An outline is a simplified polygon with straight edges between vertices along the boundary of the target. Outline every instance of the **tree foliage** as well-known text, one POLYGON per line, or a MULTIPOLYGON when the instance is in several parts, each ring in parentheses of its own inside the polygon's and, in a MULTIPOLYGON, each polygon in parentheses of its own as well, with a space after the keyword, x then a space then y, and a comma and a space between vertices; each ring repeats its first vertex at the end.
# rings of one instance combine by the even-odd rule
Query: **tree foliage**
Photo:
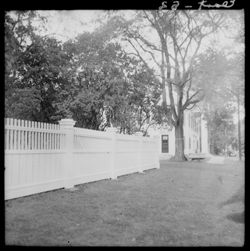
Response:
POLYGON ((221 106, 221 107, 214 110, 207 111, 205 114, 209 128, 210 147, 210 151, 215 154, 219 154, 227 151, 228 146, 232 146, 235 150, 237 147, 236 126, 233 122, 233 113, 235 112, 235 108, 231 106, 227 105, 228 106, 221 106))
MULTIPOLYGON (((54 104, 57 98, 57 93, 63 83, 64 83, 67 70, 67 64, 69 57, 62 49, 62 47, 58 41, 54 39, 45 37, 41 37, 33 33, 29 40, 29 44, 24 47, 16 56, 14 70, 6 73, 5 89, 6 99, 6 115, 18 118, 30 119, 48 122, 52 122, 53 113, 55 113, 54 104)), ((7 57, 5 62, 8 62, 7 57)))
MULTIPOLYGON (((195 78, 197 83, 204 86, 206 93, 203 103, 203 108, 208 122, 209 140, 210 138, 211 151, 215 153, 220 153, 219 148, 223 149, 230 144, 235 146, 235 142, 240 142, 239 135, 237 136, 235 124, 232 126, 234 120, 232 116, 236 113, 237 109, 244 104, 244 58, 241 52, 232 56, 226 54, 221 51, 219 52, 209 48, 204 54, 200 55, 196 63, 196 74, 195 78), (226 131, 228 135, 224 135, 226 131)), ((239 109, 238 111, 238 117, 239 115, 239 109)))
POLYGON ((64 45, 65 50, 72 55, 71 67, 72 71, 72 77, 68 84, 64 86, 64 90, 60 94, 60 99, 58 103, 58 111, 62 116, 71 115, 77 122, 78 126, 96 129, 103 129, 107 126, 113 125, 119 128, 122 133, 132 133, 141 129, 144 122, 151 117, 150 108, 157 103, 159 99, 159 95, 157 96, 157 88, 156 80, 138 60, 128 57, 119 44, 114 42, 110 42, 108 35, 104 36, 100 30, 92 34, 88 33, 83 33, 74 41, 70 41, 64 45))
POLYGON ((193 76, 194 70, 193 65, 200 48, 205 38, 216 31, 222 22, 223 17, 220 13, 211 11, 207 12, 197 11, 175 11, 171 10, 159 11, 154 10, 150 11, 137 11, 137 21, 132 25, 123 25, 124 31, 124 40, 130 45, 132 50, 131 54, 142 61, 149 70, 156 69, 155 74, 161 80, 162 110, 168 122, 175 127, 176 145, 175 158, 178 160, 185 160, 184 152, 183 119, 185 110, 193 108, 204 96, 204 90, 193 84, 193 76), (155 36, 147 36, 147 34, 152 34, 155 36))
MULTIPOLYGON (((55 122, 66 117, 71 117, 77 122, 76 126, 101 130, 108 126, 115 126, 123 133, 131 134, 137 131, 141 131, 146 135, 149 127, 155 124, 171 124, 176 128, 176 139, 183 139, 183 114, 186 109, 192 109, 204 96, 207 103, 215 104, 215 95, 220 95, 221 102, 217 100, 218 105, 228 99, 239 99, 244 103, 242 71, 232 69, 241 65, 244 59, 240 56, 229 59, 222 53, 218 53, 211 50, 200 56, 198 52, 205 38, 216 31, 222 23, 222 15, 212 11, 205 12, 199 11, 171 11, 167 10, 163 12, 157 11, 139 11, 131 20, 127 21, 119 15, 115 15, 106 21, 93 32, 84 32, 75 39, 62 43, 55 39, 48 36, 41 36, 36 31, 36 27, 32 25, 33 20, 41 18, 35 11, 29 11, 6 13, 5 18, 5 110, 6 116, 17 118, 48 122, 55 122), (124 43, 130 46, 130 50, 124 49, 124 43), (153 40, 147 34, 152 34, 153 40)), ((176 146, 176 154, 177 158, 183 159, 184 155, 183 140, 178 140, 176 146)), ((213 116, 219 121, 218 117, 214 112, 213 116)))
POLYGON ((61 43, 53 38, 38 35, 32 25, 32 19, 38 15, 34 12, 16 12, 14 16, 7 13, 5 23, 6 27, 5 40, 6 47, 5 58, 6 65, 5 84, 5 108, 6 116, 10 117, 48 122, 55 122, 66 117, 71 117, 77 121, 76 126, 101 130, 108 126, 113 125, 120 128, 120 132, 130 134, 140 130, 146 133, 145 123, 154 120, 155 116, 151 111, 157 106, 160 96, 158 82, 152 73, 138 60, 127 55, 120 45, 113 40, 117 35, 112 27, 116 24, 115 20, 105 23, 92 33, 86 32, 79 35, 76 39, 61 43))

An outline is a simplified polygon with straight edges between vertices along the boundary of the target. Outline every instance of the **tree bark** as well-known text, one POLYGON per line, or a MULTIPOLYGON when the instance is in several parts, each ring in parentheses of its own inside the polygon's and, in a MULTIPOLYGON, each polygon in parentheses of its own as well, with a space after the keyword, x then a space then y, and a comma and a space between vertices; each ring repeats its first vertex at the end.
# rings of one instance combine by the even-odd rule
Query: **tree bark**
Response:
POLYGON ((175 154, 174 159, 177 161, 186 161, 187 159, 184 154, 184 138, 183 121, 183 117, 182 119, 178 119, 180 120, 176 123, 175 130, 175 154))

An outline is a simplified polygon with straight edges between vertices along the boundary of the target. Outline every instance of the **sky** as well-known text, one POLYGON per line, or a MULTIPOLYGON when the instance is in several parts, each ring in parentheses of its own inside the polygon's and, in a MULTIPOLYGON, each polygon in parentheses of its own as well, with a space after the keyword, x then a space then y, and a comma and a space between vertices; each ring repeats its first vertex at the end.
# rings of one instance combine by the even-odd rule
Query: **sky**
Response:
POLYGON ((39 11, 39 14, 46 17, 48 21, 46 26, 48 34, 53 34, 58 40, 65 41, 72 38, 85 31, 91 32, 98 26, 94 21, 102 15, 103 15, 103 11, 99 10, 77 10, 67 11, 69 10, 63 11, 64 10, 58 11, 39 11))
MULTIPOLYGON (((47 22, 45 26, 47 30, 40 30, 40 35, 50 35, 63 42, 74 38, 78 35, 84 32, 92 32, 97 27, 106 19, 107 11, 99 10, 51 10, 47 11, 43 10, 44 11, 38 11, 39 14, 47 18, 47 22)), ((229 32, 225 33, 227 34, 221 32, 216 34, 212 39, 212 43, 214 47, 221 48, 227 48, 228 51, 233 51, 238 52, 244 50, 244 46, 240 46, 234 42, 232 38, 237 31, 244 28, 244 24, 240 27, 236 26, 231 23, 228 23, 229 32)), ((131 18, 133 14, 134 10, 118 10, 119 14, 121 14, 126 18, 131 18)), ((236 11, 237 10, 230 11, 229 9, 227 16, 233 16, 235 12, 240 12, 240 10, 236 11)), ((244 17, 242 12, 241 18, 243 24, 244 17)), ((206 43, 203 42, 203 45, 200 47, 206 47, 206 43)), ((154 39, 154 35, 152 33, 151 37, 154 39)), ((41 24, 38 22, 34 24, 41 24)), ((202 50, 202 48, 199 49, 202 50)))
MULTIPOLYGON (((61 11, 54 10, 51 11, 39 11, 40 15, 47 17, 48 21, 46 28, 47 28, 47 33, 52 34, 58 39, 64 42, 65 41, 76 36, 81 33, 85 31, 92 32, 98 25, 98 23, 94 21, 98 18, 104 19, 104 10, 59 10, 61 11)), ((234 27, 231 25, 230 29, 231 29, 230 33, 226 34, 220 33, 214 39, 217 45, 222 47, 226 47, 230 48, 232 45, 232 40, 230 37, 234 31, 236 31, 238 27, 234 27)), ((134 11, 128 10, 123 10, 122 13, 127 17, 131 17, 131 13, 134 11)), ((234 46, 233 50, 237 50, 237 47, 234 46)))
MULTIPOLYGON (((63 42, 74 38, 78 35, 84 32, 92 32, 97 27, 104 21, 106 17, 107 11, 99 10, 61 10, 59 11, 55 10, 50 11, 39 11, 39 14, 46 17, 47 21, 46 27, 47 31, 42 33, 52 35, 57 39, 63 42)), ((239 27, 235 27, 229 23, 228 26, 230 31, 225 34, 221 32, 217 33, 216 36, 211 37, 209 41, 203 41, 202 45, 199 51, 201 52, 205 50, 209 45, 218 50, 221 50, 222 47, 227 53, 238 52, 244 50, 243 45, 240 46, 233 41, 233 34, 239 30, 239 27)), ((122 10, 118 12, 126 18, 131 18, 133 14, 133 10, 122 10)), ((156 44, 158 36, 151 32, 146 32, 145 36, 149 38, 152 42, 156 44)), ((125 50, 129 52, 134 52, 131 46, 127 44, 123 44, 125 50)), ((229 11, 229 15, 233 16, 233 12, 229 11)), ((154 67, 158 72, 158 67, 154 67)), ((154 64, 152 60, 150 64, 154 64)))

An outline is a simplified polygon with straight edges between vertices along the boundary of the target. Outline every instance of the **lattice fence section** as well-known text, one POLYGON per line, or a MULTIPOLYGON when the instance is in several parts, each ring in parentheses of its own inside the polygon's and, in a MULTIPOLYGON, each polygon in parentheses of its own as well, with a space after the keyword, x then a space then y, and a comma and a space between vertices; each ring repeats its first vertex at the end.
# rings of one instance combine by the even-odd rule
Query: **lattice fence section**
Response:
POLYGON ((61 141, 63 141, 63 136, 60 131, 60 126, 56 124, 52 124, 23 120, 14 119, 10 118, 5 118, 5 151, 40 150, 59 150, 63 145, 61 141))

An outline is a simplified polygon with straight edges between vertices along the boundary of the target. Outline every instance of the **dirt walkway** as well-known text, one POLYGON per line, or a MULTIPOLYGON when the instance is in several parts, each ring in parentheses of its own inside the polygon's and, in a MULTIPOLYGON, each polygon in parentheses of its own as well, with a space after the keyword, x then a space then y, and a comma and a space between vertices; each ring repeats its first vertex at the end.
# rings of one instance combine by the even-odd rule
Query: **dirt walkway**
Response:
POLYGON ((161 168, 148 171, 144 174, 134 174, 120 177, 116 180, 105 180, 78 186, 78 190, 72 192, 64 189, 18 199, 6 201, 6 244, 42 246, 63 246, 67 245, 82 246, 242 246, 244 242, 244 167, 243 163, 225 160, 225 164, 217 164, 198 162, 187 162, 183 163, 162 161, 161 168))

